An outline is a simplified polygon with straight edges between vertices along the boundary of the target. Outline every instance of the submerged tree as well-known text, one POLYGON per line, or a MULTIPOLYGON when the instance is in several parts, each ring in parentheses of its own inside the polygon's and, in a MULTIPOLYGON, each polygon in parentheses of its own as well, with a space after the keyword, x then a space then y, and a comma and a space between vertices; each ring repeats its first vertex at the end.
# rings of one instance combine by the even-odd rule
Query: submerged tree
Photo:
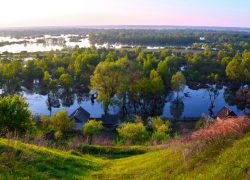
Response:
POLYGON ((94 72, 94 74, 91 78, 91 81, 92 89, 98 91, 98 95, 97 99, 103 103, 104 112, 107 113, 108 111, 108 107, 111 103, 111 99, 116 93, 120 93, 125 90, 125 86, 127 86, 128 80, 127 78, 128 76, 126 72, 125 67, 116 62, 109 62, 105 61, 98 64, 94 72))
POLYGON ((178 72, 172 76, 171 82, 171 86, 172 90, 176 91, 177 93, 177 97, 179 97, 179 92, 184 90, 185 84, 186 84, 186 80, 183 74, 181 73, 183 72, 178 72))

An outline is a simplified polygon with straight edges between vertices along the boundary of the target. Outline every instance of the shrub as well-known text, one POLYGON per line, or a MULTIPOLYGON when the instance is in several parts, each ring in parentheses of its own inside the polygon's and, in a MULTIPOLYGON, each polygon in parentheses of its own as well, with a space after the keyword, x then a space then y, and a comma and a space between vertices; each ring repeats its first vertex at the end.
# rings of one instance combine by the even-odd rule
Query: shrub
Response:
POLYGON ((165 133, 169 133, 171 129, 170 128, 170 122, 168 121, 164 121, 159 117, 157 117, 153 119, 152 123, 152 127, 154 131, 160 131, 165 133))
POLYGON ((143 123, 124 123, 122 127, 117 129, 118 132, 120 137, 125 141, 130 142, 134 144, 140 144, 144 143, 147 139, 148 137, 148 133, 143 123))
POLYGON ((93 136, 97 135, 103 128, 102 122, 100 121, 93 120, 89 120, 83 127, 83 131, 84 135, 88 136, 88 141, 90 145, 92 142, 92 140, 93 136))
POLYGON ((61 139, 63 137, 63 133, 60 131, 56 131, 55 136, 56 139, 61 139))
POLYGON ((32 119, 32 115, 29 109, 29 106, 25 99, 19 96, 10 96, 6 97, 1 97, 0 100, 0 133, 12 132, 16 132, 20 134, 24 134, 29 131, 31 131, 34 127, 34 123, 32 119))
POLYGON ((74 122, 68 117, 68 114, 66 110, 62 110, 64 111, 59 111, 52 116, 51 117, 45 116, 41 116, 41 119, 43 128, 47 128, 49 130, 53 130, 55 131, 55 135, 57 138, 61 138, 65 132, 72 130, 74 126, 74 122))
POLYGON ((152 139, 157 141, 158 142, 169 140, 170 138, 169 134, 164 133, 157 131, 152 134, 152 139))
POLYGON ((171 129, 170 128, 170 122, 168 121, 164 121, 159 117, 157 117, 153 119, 152 124, 153 131, 154 131, 152 135, 152 139, 158 141, 156 142, 164 141, 170 139, 169 133, 171 129))
POLYGON ((196 130, 201 128, 202 126, 203 128, 204 123, 205 122, 201 119, 197 121, 195 125, 195 128, 196 130))
POLYGON ((231 135, 237 136, 241 136, 244 135, 245 132, 250 129, 250 119, 246 117, 239 117, 237 118, 231 118, 224 120, 218 120, 211 124, 210 124, 205 128, 200 129, 194 132, 193 133, 190 138, 190 140, 196 141, 200 141, 200 140, 208 142, 213 142, 218 139, 222 139, 223 137, 227 137, 231 135))

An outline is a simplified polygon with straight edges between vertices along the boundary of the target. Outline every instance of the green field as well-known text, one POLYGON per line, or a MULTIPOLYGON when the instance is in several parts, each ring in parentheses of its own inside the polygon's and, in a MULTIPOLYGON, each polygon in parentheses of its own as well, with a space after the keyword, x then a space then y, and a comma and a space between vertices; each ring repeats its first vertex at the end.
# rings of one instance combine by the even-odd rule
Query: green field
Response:
MULTIPOLYGON (((239 139, 231 138, 226 139, 207 145, 195 144, 197 145, 178 143, 169 147, 162 147, 154 148, 140 155, 132 155, 128 157, 121 158, 109 158, 106 156, 95 156, 81 153, 73 150, 66 152, 23 143, 16 141, 4 139, 0 139, 0 179, 228 179, 250 179, 250 133, 243 138, 239 139)), ((118 147, 117 151, 121 153, 121 157, 123 153, 130 154, 125 150, 121 151, 118 147)), ((117 154, 114 149, 108 152, 117 154)))

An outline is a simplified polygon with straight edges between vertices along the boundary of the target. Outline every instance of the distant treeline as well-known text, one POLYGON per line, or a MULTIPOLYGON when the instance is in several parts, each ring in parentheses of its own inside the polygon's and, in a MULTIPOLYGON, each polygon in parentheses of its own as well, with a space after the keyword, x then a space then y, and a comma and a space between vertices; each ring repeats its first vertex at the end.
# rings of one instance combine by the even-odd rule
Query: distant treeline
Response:
POLYGON ((193 28, 189 27, 183 28, 174 27, 170 28, 166 27, 159 27, 157 30, 157 27, 152 28, 148 27, 141 28, 137 27, 136 28, 123 26, 123 27, 58 27, 27 28, 0 29, 0 36, 9 36, 18 38, 27 37, 37 37, 42 36, 46 34, 51 35, 69 34, 84 35, 89 34, 89 37, 91 44, 102 44, 106 43, 113 44, 118 43, 130 45, 151 46, 187 46, 191 45, 195 43, 208 43, 214 47, 223 45, 225 43, 233 43, 237 50, 237 46, 244 46, 243 49, 247 49, 246 43, 250 43, 250 31, 247 29, 233 29, 199 28, 193 28), (201 41, 199 37, 205 37, 205 41, 201 41))
POLYGON ((111 44, 118 43, 130 45, 153 46, 186 46, 191 45, 195 43, 199 43, 203 42, 208 43, 215 45, 221 44, 229 42, 238 44, 240 43, 250 43, 250 33, 244 32, 222 31, 194 30, 146 30, 124 30, 118 29, 116 30, 103 30, 99 32, 95 31, 91 33, 89 39, 92 44, 98 44, 109 43, 111 44), (199 37, 205 37, 205 41, 201 41, 199 37))

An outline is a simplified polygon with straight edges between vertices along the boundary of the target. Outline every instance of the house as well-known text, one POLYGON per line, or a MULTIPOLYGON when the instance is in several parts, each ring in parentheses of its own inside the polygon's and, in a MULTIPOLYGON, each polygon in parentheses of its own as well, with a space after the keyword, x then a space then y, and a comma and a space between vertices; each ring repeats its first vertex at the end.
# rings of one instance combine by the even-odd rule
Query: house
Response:
POLYGON ((101 118, 91 118, 88 120, 93 120, 91 119, 97 120, 102 122, 103 127, 107 130, 113 130, 117 128, 120 124, 120 119, 118 115, 114 115, 106 114, 107 115, 102 115, 101 118))
POLYGON ((115 129, 119 126, 120 122, 118 115, 102 115, 101 120, 103 125, 106 129, 110 129, 111 130, 115 129))
POLYGON ((105 129, 112 130, 116 129, 120 123, 120 119, 118 115, 110 115, 108 114, 100 116, 102 117, 96 118, 90 117, 90 113, 81 107, 80 107, 74 111, 69 117, 70 117, 70 119, 74 120, 75 124, 76 124, 75 129, 82 129, 82 128, 88 120, 93 120, 93 119, 97 120, 102 121, 102 125, 103 125, 105 129))
POLYGON ((237 115, 229 108, 225 106, 218 112, 217 111, 216 118, 218 120, 222 120, 232 117, 236 117, 237 115))
POLYGON ((74 111, 70 116, 70 119, 74 120, 76 125, 75 128, 77 129, 81 129, 85 123, 89 120, 90 117, 90 113, 86 111, 86 110, 81 107, 80 107, 74 111))

